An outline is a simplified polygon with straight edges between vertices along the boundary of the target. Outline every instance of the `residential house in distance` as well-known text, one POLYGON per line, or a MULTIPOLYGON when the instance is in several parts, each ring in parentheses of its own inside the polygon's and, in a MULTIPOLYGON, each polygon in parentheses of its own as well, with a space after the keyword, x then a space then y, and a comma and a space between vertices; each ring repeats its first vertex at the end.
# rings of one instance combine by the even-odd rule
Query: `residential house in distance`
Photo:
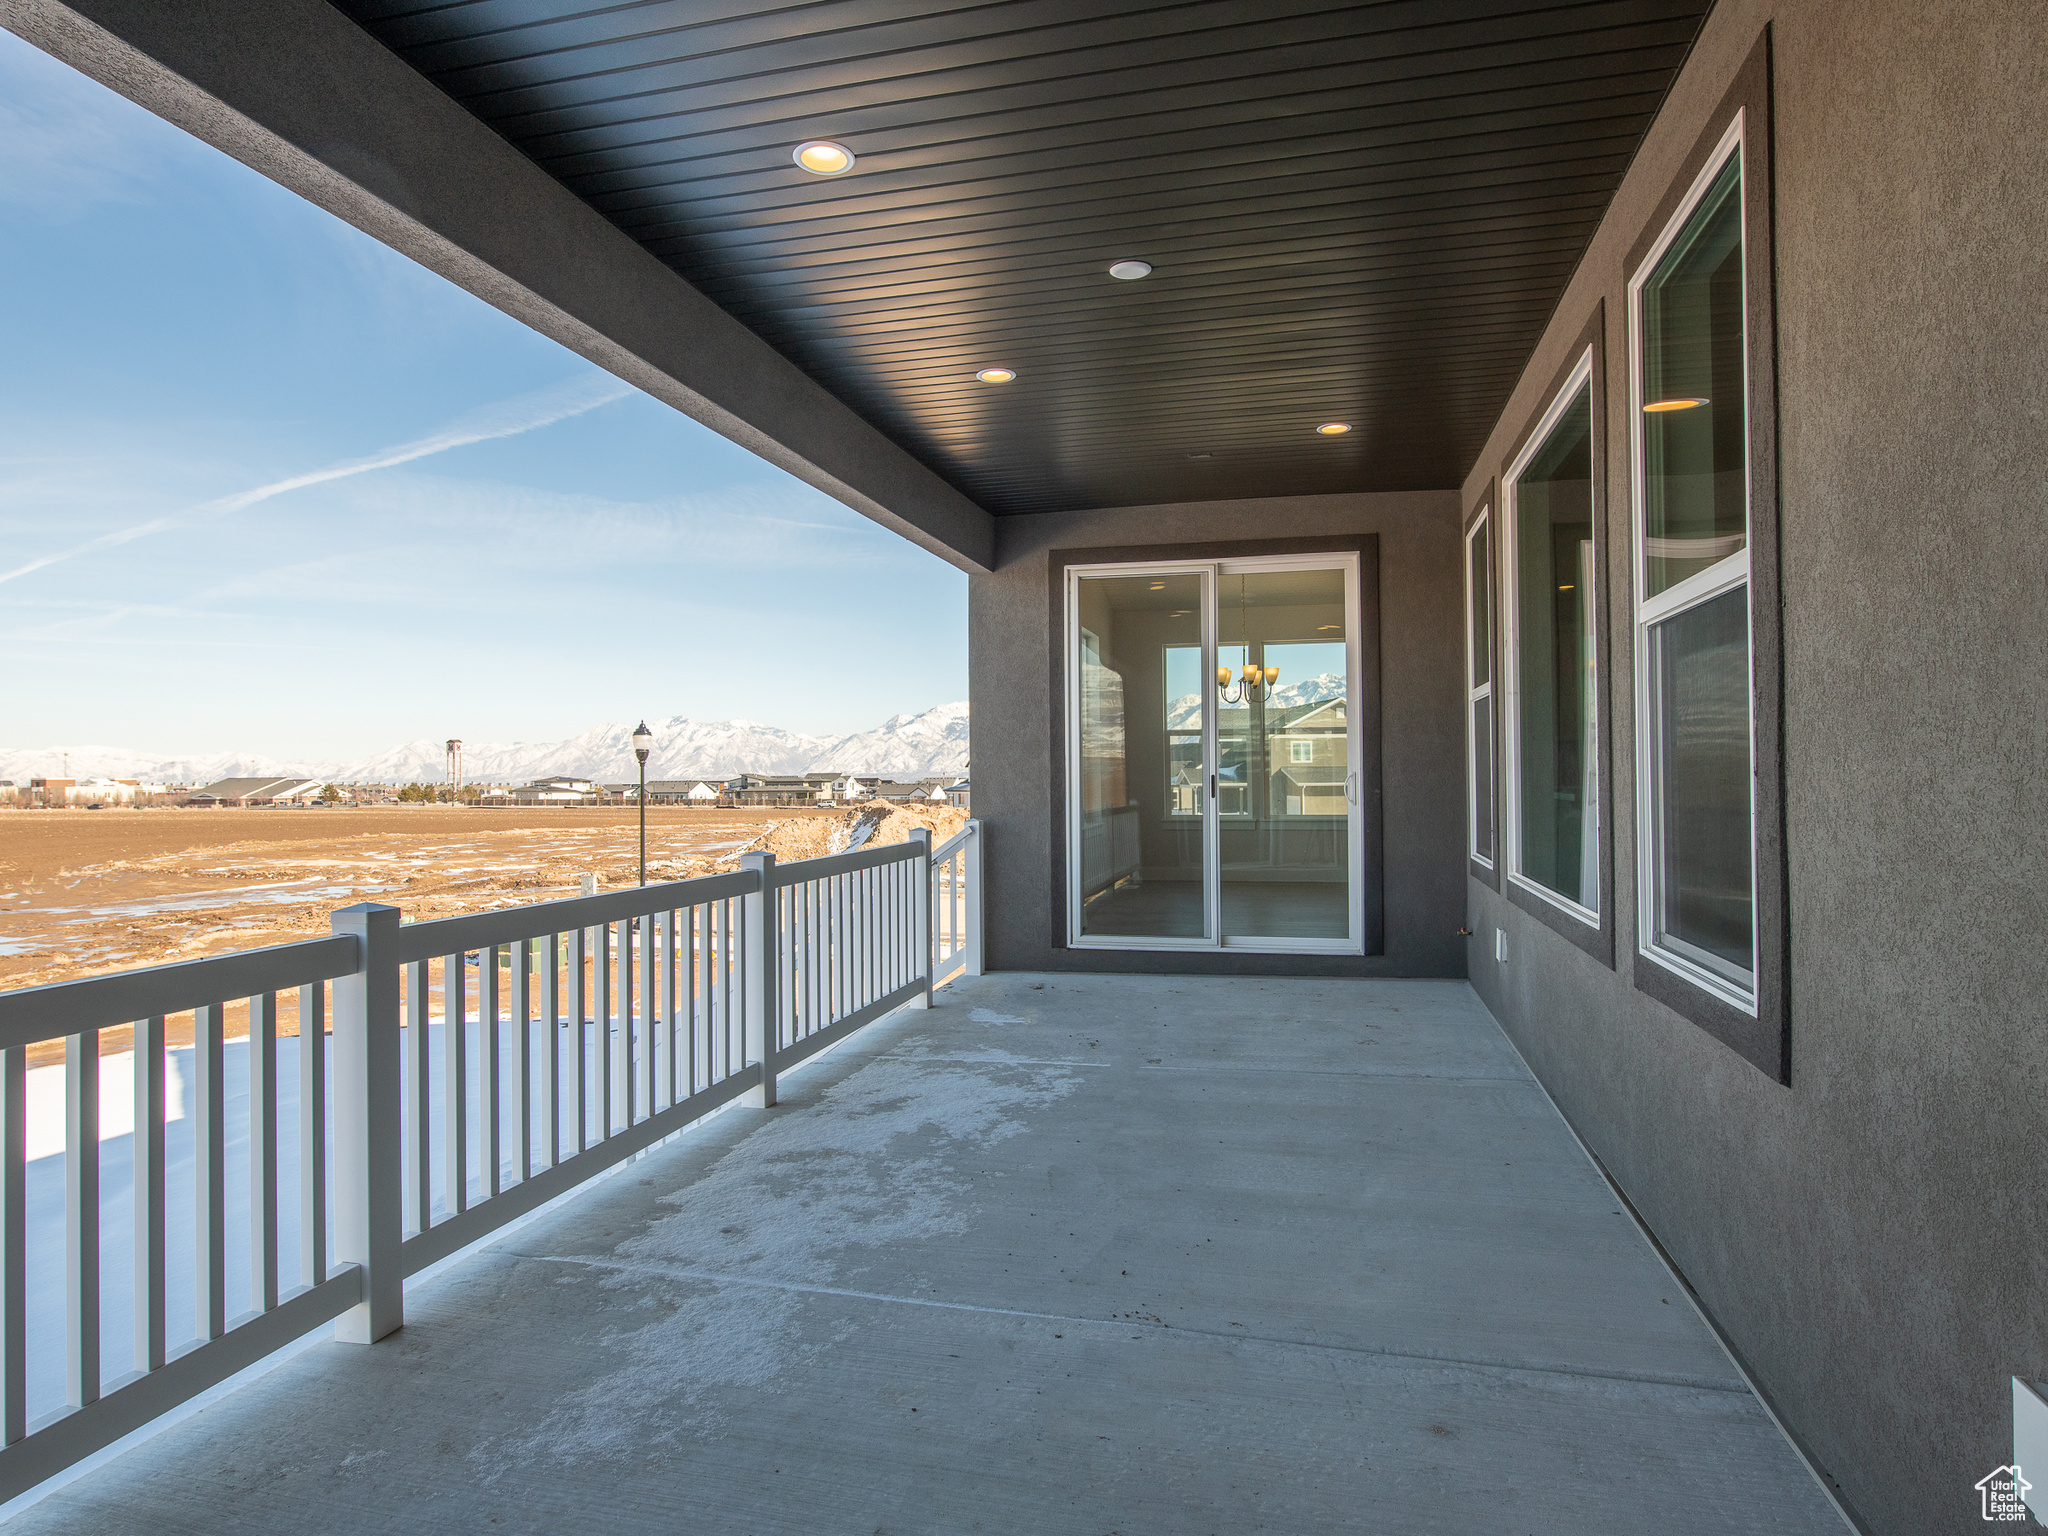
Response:
POLYGON ((595 782, 569 776, 552 776, 513 788, 507 792, 506 799, 513 806, 593 806, 602 803, 604 792, 595 782))
MULTIPOLYGON (((715 805, 721 798, 721 789, 704 780, 650 780, 645 788, 649 805, 715 805)), ((625 786, 627 799, 637 796, 638 785, 625 786)))
POLYGON ((814 772, 800 775, 770 775, 743 773, 724 782, 725 797, 733 806, 798 807, 815 805, 835 794, 834 786, 842 782, 839 774, 814 772))
POLYGON ((868 780, 858 794, 848 798, 878 800, 900 803, 944 803, 947 799, 944 779, 926 778, 918 781, 908 783, 884 780, 868 780))

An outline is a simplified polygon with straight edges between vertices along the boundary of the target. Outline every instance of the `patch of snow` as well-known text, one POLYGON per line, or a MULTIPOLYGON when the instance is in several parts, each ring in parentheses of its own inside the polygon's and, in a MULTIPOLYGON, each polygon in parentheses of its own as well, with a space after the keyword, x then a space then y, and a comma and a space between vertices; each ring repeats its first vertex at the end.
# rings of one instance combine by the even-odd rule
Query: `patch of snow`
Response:
POLYGON ((971 1023, 987 1025, 1001 1025, 1024 1024, 1027 1020, 1021 1017, 1004 1015, 985 1008, 976 1008, 969 1011, 968 1018, 971 1023))

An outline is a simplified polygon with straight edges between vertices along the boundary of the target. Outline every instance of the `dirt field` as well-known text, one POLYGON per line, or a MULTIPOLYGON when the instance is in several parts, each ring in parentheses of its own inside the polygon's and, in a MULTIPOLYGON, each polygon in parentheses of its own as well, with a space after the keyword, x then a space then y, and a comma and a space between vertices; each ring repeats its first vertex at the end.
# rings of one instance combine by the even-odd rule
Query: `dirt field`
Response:
MULTIPOLYGON (((366 899, 388 902, 418 921, 574 895, 589 872, 609 891, 636 881, 637 818, 631 810, 504 810, 398 807, 320 810, 0 811, 0 989, 29 986, 326 934, 333 909, 366 899)), ((766 846, 785 862, 842 850, 865 818, 871 846, 902 841, 920 824, 942 841, 964 825, 964 813, 945 806, 908 811, 875 804, 836 811, 649 809, 648 879, 674 880, 731 868, 749 847, 766 846)))

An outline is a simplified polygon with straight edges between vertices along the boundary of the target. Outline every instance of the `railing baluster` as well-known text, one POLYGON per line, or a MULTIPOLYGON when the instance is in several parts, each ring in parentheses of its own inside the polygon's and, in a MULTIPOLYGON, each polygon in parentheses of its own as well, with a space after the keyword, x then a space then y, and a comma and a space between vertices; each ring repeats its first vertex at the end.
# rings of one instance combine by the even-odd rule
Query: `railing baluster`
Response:
POLYGON ((800 1030, 805 1000, 805 989, 801 963, 801 940, 803 917, 803 891, 798 883, 774 893, 777 922, 777 942, 762 975, 775 975, 790 994, 790 1005, 793 1027, 800 1030))
POLYGON ((562 1046, 561 991, 560 963, 563 937, 556 933, 547 936, 548 963, 545 1016, 543 1026, 547 1046, 542 1057, 546 1166, 551 1168, 561 1161, 560 1061, 562 1046))
MULTIPOLYGON (((764 908, 773 906, 777 943, 766 956, 763 974, 775 976, 782 984, 781 990, 787 994, 787 1004, 794 1034, 800 1034, 804 1003, 803 978, 797 960, 801 925, 801 889, 794 886, 769 890, 761 902, 764 908)), ((765 1023, 764 1040, 781 1025, 779 1004, 776 1016, 765 1023)))
POLYGON ((676 908, 668 916, 667 937, 671 975, 670 1010, 666 1035, 669 1053, 667 1064, 668 1089, 671 1106, 687 1096, 683 1085, 686 1067, 688 1014, 692 957, 690 946, 689 908, 676 908))
POLYGON ((66 1189, 65 1215, 66 1299, 66 1403, 77 1408, 98 1400, 100 1384, 99 1229, 98 1030, 88 1030, 65 1037, 66 1189))
MULTIPOLYGON (((653 918, 657 956, 654 973, 656 980, 649 1054, 651 1084, 666 1081, 669 1088, 669 1103, 673 1104, 673 968, 674 962, 673 911, 664 911, 653 918)), ((651 1113, 656 1108, 658 1097, 657 1089, 650 1085, 649 1104, 651 1113)))
POLYGON ((273 991, 249 998, 249 1055, 248 1078, 250 1211, 251 1308, 261 1313, 275 1308, 278 1300, 277 1077, 277 999, 273 991))
POLYGON ((166 1354, 166 1274, 164 1084, 165 1018, 159 1014, 134 1025, 134 1090, 132 1156, 132 1219, 133 1227, 135 1368, 147 1372, 162 1367, 166 1354))
POLYGON ((575 1108, 574 1123, 575 1136, 571 1156, 580 1153, 589 1145, 587 1126, 587 1098, 588 1092, 586 1062, 589 997, 589 927, 576 929, 573 947, 572 1011, 571 1026, 573 1037, 570 1043, 572 1088, 575 1108))
POLYGON ((618 1049, 619 1059, 618 1112, 624 1128, 629 1128, 636 1119, 636 1024, 645 1002, 635 994, 644 989, 644 968, 637 950, 637 923, 629 919, 618 924, 618 1049))
POLYGON ((614 1048, 613 1036, 614 1004, 614 924, 606 923, 599 928, 598 962, 600 969, 596 1008, 598 1037, 597 1061, 598 1083, 597 1139, 601 1142, 612 1135, 614 1048))
POLYGON ((714 979, 716 989, 711 1022, 712 1027, 707 1045, 707 1072, 711 1082, 717 1082, 730 1075, 731 975, 729 967, 730 902, 721 900, 713 907, 711 915, 715 931, 713 945, 716 969, 714 979))
POLYGON ((859 1005, 864 1007, 869 996, 868 958, 871 933, 868 917, 869 910, 867 869, 852 873, 850 891, 854 937, 851 964, 854 995, 859 1005))
POLYGON ((466 954, 458 951, 443 960, 443 1132, 442 1145, 446 1211, 452 1216, 468 1210, 468 1123, 466 954))
POLYGON ((409 1080, 405 1099, 406 1180, 417 1206, 417 1229, 423 1233, 432 1227, 432 1119, 431 1104, 430 961, 420 959, 405 966, 405 1012, 406 1024, 405 1067, 409 1080))
POLYGON ((26 1436, 26 1146, 26 1047, 0 1049, 0 1439, 10 1446, 26 1436))
POLYGON ((478 1112, 480 1119, 482 1169, 485 1198, 502 1193, 502 1147, 501 1114, 500 986, 498 963, 501 946, 492 945, 480 950, 478 1062, 478 1112))
POLYGON ((655 920, 653 914, 644 914, 639 921, 641 954, 640 1063, 642 1118, 650 1118, 656 1112, 655 1089, 656 1042, 661 1012, 658 987, 659 971, 655 949, 655 920))
POLYGON ((512 945, 511 1007, 513 1027, 517 1045, 518 1110, 516 1118, 516 1133, 518 1140, 518 1177, 521 1183, 531 1178, 533 1171, 532 1142, 532 1040, 531 973, 535 953, 532 939, 520 939, 512 945))
POLYGON ((688 1095, 693 1096, 699 1090, 699 1064, 698 1039, 706 1014, 704 1001, 708 996, 708 957, 704 947, 709 926, 700 921, 705 909, 692 905, 686 916, 689 950, 686 975, 688 1018, 687 1063, 688 1095))
POLYGON ((195 1290, 196 1325, 201 1340, 218 1339, 225 1331, 225 1156, 224 1004, 214 1003, 195 1008, 194 1080, 195 1084, 194 1171, 196 1285, 195 1290))
POLYGON ((300 987, 298 1052, 300 1148, 300 1280, 303 1285, 320 1285, 327 1277, 327 1115, 326 984, 314 983, 300 987))
POLYGON ((821 887, 819 882, 808 880, 802 884, 804 913, 803 948, 800 960, 804 974, 808 1034, 824 1028, 830 1019, 827 1003, 826 974, 818 940, 822 929, 820 906, 821 887))

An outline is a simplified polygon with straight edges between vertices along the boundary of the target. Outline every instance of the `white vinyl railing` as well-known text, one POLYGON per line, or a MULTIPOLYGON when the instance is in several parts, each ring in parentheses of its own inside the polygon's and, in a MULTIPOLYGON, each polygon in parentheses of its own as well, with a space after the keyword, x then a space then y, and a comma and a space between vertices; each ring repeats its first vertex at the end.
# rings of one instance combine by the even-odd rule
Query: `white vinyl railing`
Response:
POLYGON ((979 823, 934 850, 923 831, 910 842, 786 865, 750 853, 737 873, 408 925, 397 908, 368 903, 335 912, 331 937, 0 995, 0 1501, 20 1493, 329 1321, 341 1340, 369 1343, 402 1326, 405 1280, 736 1098, 772 1106, 778 1074, 898 1007, 927 1005, 934 986, 981 969, 979 823), (32 1127, 49 1089, 62 1093, 61 1155, 52 1129, 32 1127), (126 1036, 132 1092, 102 1071, 126 1036), (62 1047, 62 1065, 29 1065, 62 1047))

